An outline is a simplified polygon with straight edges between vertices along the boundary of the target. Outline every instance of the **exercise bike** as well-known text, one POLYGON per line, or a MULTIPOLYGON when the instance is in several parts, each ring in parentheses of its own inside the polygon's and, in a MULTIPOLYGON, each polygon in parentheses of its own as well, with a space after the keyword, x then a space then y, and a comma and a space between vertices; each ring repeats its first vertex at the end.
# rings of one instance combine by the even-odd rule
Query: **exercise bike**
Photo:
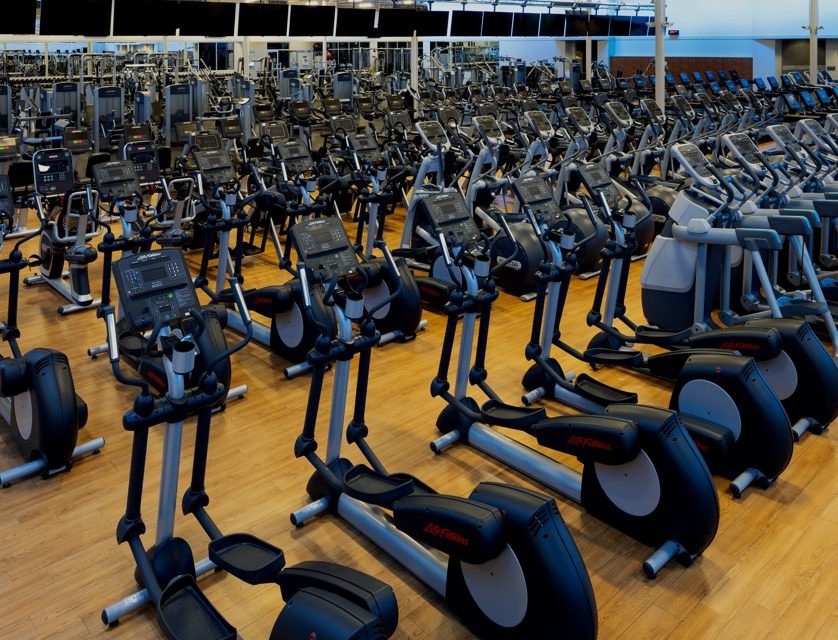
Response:
MULTIPOLYGON (((206 472, 213 407, 222 402, 227 391, 213 372, 216 365, 244 346, 250 338, 249 330, 236 345, 201 355, 207 360, 195 386, 187 386, 186 380, 195 376, 197 342, 210 323, 218 322, 214 315, 201 310, 184 256, 178 249, 167 249, 126 256, 111 265, 111 253, 105 255, 105 276, 113 272, 126 323, 135 331, 152 330, 143 350, 160 352, 165 363, 169 393, 162 397, 151 396, 147 382, 126 377, 121 370, 114 308, 109 303, 109 286, 103 290, 102 315, 107 327, 110 361, 117 381, 141 389, 123 420, 123 427, 134 435, 126 510, 117 527, 117 542, 129 544, 141 590, 102 610, 103 623, 113 626, 128 614, 153 604, 161 629, 169 640, 234 640, 240 636, 200 589, 196 578, 214 569, 223 570, 251 585, 278 584, 286 604, 268 637, 272 640, 306 637, 346 640, 365 637, 388 638, 397 626, 398 610, 394 594, 388 585, 355 570, 324 562, 306 562, 287 568, 282 550, 246 532, 224 535, 207 511, 206 472), (183 515, 193 515, 209 538, 208 557, 196 564, 188 541, 174 535, 177 488, 185 415, 198 413, 191 481, 182 499, 183 515), (146 550, 141 538, 146 529, 141 510, 149 431, 158 425, 165 425, 162 478, 160 488, 155 544, 146 550)), ((251 324, 237 281, 231 278, 231 286, 245 325, 251 324)))
MULTIPOLYGON (((336 218, 322 218, 300 222, 290 230, 301 259, 298 268, 306 302, 318 281, 328 303, 339 280, 347 293, 346 306, 334 305, 339 334, 333 339, 325 329, 309 357, 313 372, 304 427, 295 444, 295 456, 306 458, 315 469, 306 489, 313 502, 291 515, 293 523, 300 526, 323 512, 334 511, 446 600, 461 620, 479 637, 517 638, 542 635, 560 619, 563 635, 580 640, 595 638, 597 625, 595 602, 587 572, 552 499, 516 486, 482 482, 468 498, 439 494, 418 479, 403 473, 388 473, 367 442, 366 404, 372 349, 380 338, 373 321, 375 309, 365 309, 362 294, 364 283, 351 245, 335 232, 341 224, 336 218), (319 456, 315 429, 328 365, 335 365, 326 457, 319 456), (357 355, 359 362, 353 416, 344 434, 344 416, 349 388, 351 362, 357 355), (355 465, 341 456, 340 447, 344 436, 361 450, 368 465, 355 465), (360 323, 360 334, 354 332, 353 323, 360 323)), ((377 245, 387 254, 385 245, 377 245)))
MULTIPOLYGON (((85 426, 88 416, 87 404, 75 392, 69 361, 65 354, 49 348, 36 348, 24 354, 18 344, 20 330, 17 324, 20 272, 31 266, 20 250, 21 245, 38 234, 37 230, 19 239, 6 259, 0 260, 0 274, 9 274, 7 312, 5 321, 0 323, 0 338, 9 344, 10 357, 0 356, 0 417, 8 425, 25 461, 20 465, 0 472, 0 486, 7 488, 15 481, 37 474, 45 478, 70 469, 77 459, 90 453, 98 453, 105 443, 101 437, 77 446, 78 431, 85 426)), ((12 211, 4 209, 0 211, 0 249, 8 231, 13 229, 12 211)), ((8 183, 7 176, 0 176, 0 188, 8 183)))

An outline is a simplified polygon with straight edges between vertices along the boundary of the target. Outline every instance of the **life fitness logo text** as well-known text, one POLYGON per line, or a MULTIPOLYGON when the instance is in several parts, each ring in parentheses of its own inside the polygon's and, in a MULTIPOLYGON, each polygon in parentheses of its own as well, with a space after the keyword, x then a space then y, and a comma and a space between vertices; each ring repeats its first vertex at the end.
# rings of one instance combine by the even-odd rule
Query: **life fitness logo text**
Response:
POLYGON ((609 443, 593 438, 574 435, 568 439, 568 444, 585 448, 599 449, 609 451, 614 447, 609 443))
POLYGON ((423 531, 432 536, 442 539, 453 542, 464 547, 470 546, 470 540, 458 533, 435 523, 428 523, 425 527, 423 531))

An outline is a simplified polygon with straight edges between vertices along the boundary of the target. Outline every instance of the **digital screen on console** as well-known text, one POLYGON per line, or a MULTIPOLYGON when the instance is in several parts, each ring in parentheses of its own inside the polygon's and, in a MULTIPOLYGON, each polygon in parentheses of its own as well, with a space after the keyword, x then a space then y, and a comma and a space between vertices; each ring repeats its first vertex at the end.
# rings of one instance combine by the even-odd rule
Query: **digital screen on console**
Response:
POLYGON ((552 199, 552 194, 545 181, 539 177, 527 177, 519 180, 515 182, 514 187, 518 194, 522 204, 530 204, 552 199))
POLYGON ((685 162, 700 176, 706 178, 713 178, 712 174, 707 167, 707 159, 698 147, 693 144, 683 144, 677 146, 676 149, 685 162))
POLYGON ((536 110, 526 112, 533 125, 540 131, 550 131, 552 128, 546 116, 543 112, 536 110))
POLYGON ((143 270, 141 272, 144 284, 165 278, 167 274, 165 267, 158 267, 154 268, 143 270))
POLYGON ((758 149, 751 139, 751 138, 744 134, 733 134, 729 136, 729 138, 731 144, 738 152, 747 163, 754 165, 761 163, 757 155, 758 149))
POLYGON ((612 184, 611 178, 607 172, 598 164, 590 163, 579 167, 580 171, 585 178, 589 186, 593 188, 597 188, 610 185, 612 184))
POLYGON ((496 120, 493 116, 476 116, 472 119, 482 131, 486 137, 495 140, 502 140, 503 135, 496 120))

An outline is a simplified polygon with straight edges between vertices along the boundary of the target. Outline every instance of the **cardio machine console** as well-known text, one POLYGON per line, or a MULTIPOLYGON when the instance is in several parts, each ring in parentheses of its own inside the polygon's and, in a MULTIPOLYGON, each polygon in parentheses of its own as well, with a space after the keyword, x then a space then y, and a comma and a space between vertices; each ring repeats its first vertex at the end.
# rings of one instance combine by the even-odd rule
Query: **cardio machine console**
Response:
POLYGON ((566 109, 567 115, 580 134, 587 136, 591 135, 594 130, 594 125, 590 118, 583 108, 576 106, 571 106, 566 109))
POLYGON ((80 128, 74 129, 66 128, 63 132, 63 147, 73 153, 84 153, 90 151, 90 131, 86 128, 80 128))
POLYGON ((666 116, 665 114, 656 101, 648 98, 641 99, 641 108, 648 118, 659 125, 666 125, 666 116))
POLYGON ((336 135, 339 133, 346 135, 353 133, 357 130, 357 125, 354 116, 342 114, 344 115, 335 115, 330 118, 330 127, 333 134, 336 135))
POLYGON ((141 191, 139 179, 133 163, 129 159, 97 164, 93 169, 95 182, 101 197, 106 200, 116 201, 131 198, 141 191))
POLYGON ((287 140, 290 136, 288 128, 285 122, 279 121, 273 121, 262 124, 262 134, 268 136, 274 144, 287 140))
POLYGON ((671 102, 675 108, 682 117, 689 121, 694 121, 696 114, 692 106, 684 96, 680 95, 672 95, 671 102))
POLYGON ((221 150, 223 147, 220 136, 215 131, 195 131, 190 134, 190 145, 193 147, 203 151, 208 151, 221 150))
POLYGON ((237 180, 236 174, 233 168, 232 158, 227 150, 216 150, 206 151, 202 150, 194 153, 196 163, 201 176, 205 183, 213 185, 229 184, 237 180))
POLYGON ((176 143, 183 145, 191 141, 191 136, 198 131, 197 123, 193 121, 182 121, 175 123, 176 143))
POLYGON ((416 128, 425 145, 433 152, 445 151, 450 148, 450 142, 446 133, 441 124, 437 121, 416 122, 416 128))
POLYGON ((20 155, 19 141, 17 136, 0 136, 0 162, 4 162, 18 159, 20 155))
POLYGON ((471 119, 481 134, 490 145, 497 145, 504 143, 504 137, 499 125, 495 117, 486 115, 475 116, 471 119))
POLYGON ((619 206, 620 200, 620 193, 616 188, 611 177, 599 164, 593 163, 579 163, 577 166, 583 183, 590 194, 595 200, 597 204, 600 204, 600 198, 604 196, 607 203, 612 212, 619 206))
POLYGON ((287 140, 275 146, 281 160, 284 164, 289 174, 298 175, 309 169, 312 163, 310 155, 307 149, 302 143, 297 140, 287 140))
POLYGON ((382 163, 384 159, 376 141, 373 137, 365 133, 354 133, 349 135, 349 144, 351 148, 356 155, 361 165, 376 165, 382 163))
POLYGON ((400 109, 402 110, 391 110, 387 115, 387 120, 391 128, 394 129, 398 128, 402 132, 406 132, 410 130, 412 126, 412 123, 409 115, 406 110, 400 109))
POLYGON ((623 104, 620 102, 614 101, 610 101, 605 103, 604 107, 615 124, 622 128, 630 128, 633 124, 633 120, 623 104))
POLYGON ((526 112, 525 111, 525 116, 532 129, 538 132, 541 137, 550 137, 554 135, 554 129, 545 114, 539 110, 531 110, 526 112))
POLYGON ((268 123, 274 119, 274 111, 272 106, 270 103, 258 102, 252 106, 252 113, 255 121, 259 123, 268 123))
POLYGON ((733 153, 737 160, 748 165, 752 168, 759 171, 764 170, 764 166, 758 156, 758 149, 751 138, 747 134, 736 133, 734 134, 727 134, 723 136, 723 140, 726 147, 733 153))
POLYGON ((715 189, 719 184, 718 179, 709 171, 709 162, 698 146, 692 143, 683 143, 674 146, 672 150, 673 155, 684 170, 686 170, 697 182, 703 186, 715 189))
POLYGON ((153 142, 132 142, 125 145, 124 150, 124 157, 133 163, 139 181, 144 184, 154 183, 160 181, 161 177, 161 173, 157 148, 153 142))
POLYGON ((459 192, 452 191, 427 196, 421 200, 420 206, 432 228, 433 235, 437 236, 437 230, 442 231, 450 245, 464 246, 480 240, 480 231, 470 213, 463 197, 459 192))
POLYGON ((186 317, 190 309, 199 307, 199 303, 183 252, 178 249, 165 249, 123 257, 112 265, 121 304, 121 309, 129 327, 134 330, 141 330, 154 326, 159 320, 167 323, 176 321, 186 317))
POLYGON ((146 125, 125 125, 123 132, 123 139, 125 143, 134 143, 152 140, 146 125))
POLYGON ((39 150, 33 156, 34 185, 36 193, 45 196, 63 195, 74 189, 75 183, 72 154, 69 150, 61 148, 57 149, 39 150))
POLYGON ((779 145, 781 149, 793 152, 799 154, 804 151, 800 144, 786 125, 781 124, 766 126, 766 130, 770 137, 779 145))
POLYGON ((219 119, 218 123, 222 138, 232 140, 242 137, 243 133, 241 122, 238 116, 232 116, 219 119))
POLYGON ((522 207, 529 207, 533 214, 547 226, 552 226, 564 217, 560 207, 543 177, 535 175, 523 177, 514 181, 511 186, 522 207))
POLYGON ((320 276, 326 278, 336 277, 343 278, 354 274, 358 266, 352 244, 341 221, 335 217, 305 219, 293 226, 290 230, 292 242, 301 262, 320 276))

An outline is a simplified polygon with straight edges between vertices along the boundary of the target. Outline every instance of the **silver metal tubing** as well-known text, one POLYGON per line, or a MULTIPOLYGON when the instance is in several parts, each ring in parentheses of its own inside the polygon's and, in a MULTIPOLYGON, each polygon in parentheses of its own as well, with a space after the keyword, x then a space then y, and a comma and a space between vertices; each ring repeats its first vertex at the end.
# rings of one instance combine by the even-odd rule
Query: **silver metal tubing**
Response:
POLYGON ((242 397, 247 394, 248 390, 247 385, 238 385, 238 386, 230 388, 226 396, 226 401, 236 400, 242 397))
POLYGON ((685 549, 677 542, 671 540, 666 542, 646 559, 643 563, 643 571, 648 578, 654 579, 662 568, 679 553, 685 552, 685 549))
POLYGON ((484 424, 474 423, 469 430, 469 444, 499 461, 577 503, 581 503, 582 478, 581 474, 513 439, 484 424))
POLYGON ((817 426, 817 422, 811 418, 804 417, 799 419, 792 427, 793 436, 795 441, 799 441, 802 437, 804 433, 814 426, 817 426))
POLYGON ((105 444, 105 439, 100 437, 89 441, 77 446, 71 454, 71 459, 76 460, 86 455, 93 453, 97 453, 105 444))
POLYGON ((37 459, 11 468, 0 473, 0 487, 7 488, 14 482, 40 473, 44 471, 46 467, 46 461, 42 459, 37 459))
POLYGON ((290 517, 291 521, 295 526, 300 527, 307 523, 311 519, 320 515, 329 509, 330 503, 328 497, 323 497, 308 504, 302 508, 292 513, 290 517))
MULTIPOLYGON (((150 603, 150 597, 147 589, 142 589, 105 608, 102 612, 102 620, 104 624, 109 625, 115 624, 123 617, 140 609, 150 603)), ((195 564, 195 570, 198 578, 216 568, 216 565, 206 558, 195 564)))
POLYGON ((522 396, 522 402, 525 406, 529 406, 541 399, 545 396, 547 391, 545 387, 538 387, 522 396))
POLYGON ((453 430, 432 441, 430 445, 431 451, 436 454, 440 454, 447 448, 457 443, 460 439, 460 432, 453 430))
MULTIPOLYGON (((252 340, 266 347, 270 348, 271 332, 271 328, 259 322, 253 321, 251 324, 253 331, 252 340)), ((232 309, 227 309, 227 328, 239 334, 244 335, 246 331, 241 315, 232 309)))
POLYGON ((284 368, 284 374, 287 379, 292 379, 308 373, 312 370, 312 366, 307 362, 303 362, 284 368))
POLYGON ((395 527, 379 508, 371 506, 342 493, 338 502, 338 514, 441 596, 445 598, 447 581, 448 559, 444 554, 427 548, 395 527))
POLYGON ((339 457, 343 436, 343 431, 350 370, 350 361, 345 360, 337 362, 334 369, 333 392, 329 423, 326 457, 326 463, 331 462, 339 457))
POLYGON ((87 305, 82 305, 75 303, 70 303, 62 305, 58 309, 60 314, 65 315, 79 311, 94 310, 98 308, 101 303, 101 299, 97 298, 87 305))
POLYGON ((738 475, 730 484, 731 491, 735 498, 741 498, 747 488, 755 481, 762 478, 765 478, 764 474, 758 470, 753 468, 747 468, 738 475))

